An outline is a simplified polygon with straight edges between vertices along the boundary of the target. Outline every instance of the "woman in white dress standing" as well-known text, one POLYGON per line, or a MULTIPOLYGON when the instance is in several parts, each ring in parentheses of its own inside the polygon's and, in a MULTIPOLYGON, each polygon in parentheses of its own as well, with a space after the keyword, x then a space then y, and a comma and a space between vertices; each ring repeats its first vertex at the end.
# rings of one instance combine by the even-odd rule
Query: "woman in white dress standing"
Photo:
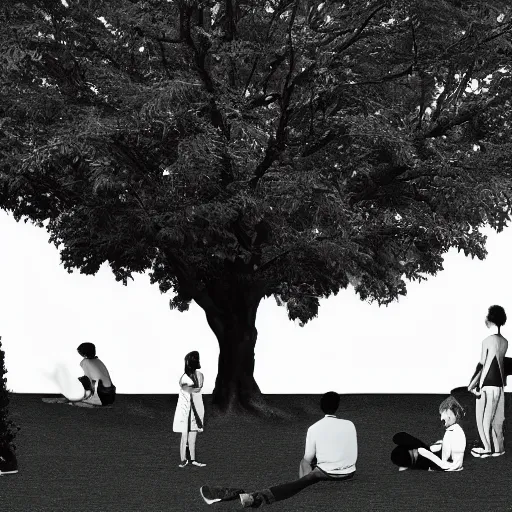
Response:
POLYGON ((189 464, 189 462, 186 457, 186 448, 188 443, 190 455, 190 463, 195 466, 202 467, 206 465, 195 460, 195 449, 197 433, 203 432, 204 412, 204 408, 201 391, 204 383, 204 377, 202 373, 197 370, 201 367, 199 359, 199 354, 196 350, 185 355, 185 371, 179 381, 180 389, 173 425, 173 432, 181 432, 180 454, 181 462, 178 467, 183 468, 189 464))

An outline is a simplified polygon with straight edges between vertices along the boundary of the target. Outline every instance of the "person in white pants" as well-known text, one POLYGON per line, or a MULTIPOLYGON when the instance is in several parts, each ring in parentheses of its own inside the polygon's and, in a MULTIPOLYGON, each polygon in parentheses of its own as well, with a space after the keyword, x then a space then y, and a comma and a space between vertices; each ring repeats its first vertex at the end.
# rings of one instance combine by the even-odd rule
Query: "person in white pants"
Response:
POLYGON ((476 408, 476 419, 479 435, 483 446, 471 449, 471 454, 476 457, 481 458, 501 456, 505 453, 503 429, 504 419, 504 409, 505 361, 505 355, 508 348, 508 341, 500 334, 500 329, 505 323, 507 318, 504 309, 500 306, 494 305, 489 308, 485 322, 487 327, 496 326, 499 332, 486 337, 482 342, 482 347, 480 361, 467 389, 477 395, 476 408))

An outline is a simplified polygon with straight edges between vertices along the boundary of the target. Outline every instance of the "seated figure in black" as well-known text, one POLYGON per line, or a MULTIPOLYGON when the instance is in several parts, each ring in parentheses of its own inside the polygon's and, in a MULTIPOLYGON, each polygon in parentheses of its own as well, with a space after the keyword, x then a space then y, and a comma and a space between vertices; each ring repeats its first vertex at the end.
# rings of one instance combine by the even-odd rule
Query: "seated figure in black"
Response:
POLYGON ((17 460, 14 449, 9 443, 4 440, 0 440, 0 475, 10 474, 14 474, 18 472, 18 467, 17 460))
POLYGON ((463 469, 463 461, 466 444, 466 437, 462 428, 458 423, 464 414, 464 410, 454 396, 450 396, 440 404, 439 413, 445 428, 444 438, 429 446, 422 441, 405 432, 400 432, 393 437, 394 443, 398 445, 391 453, 391 461, 398 466, 400 470, 413 469, 447 471, 459 471, 463 469), (435 452, 440 453, 441 457, 437 456, 435 452))

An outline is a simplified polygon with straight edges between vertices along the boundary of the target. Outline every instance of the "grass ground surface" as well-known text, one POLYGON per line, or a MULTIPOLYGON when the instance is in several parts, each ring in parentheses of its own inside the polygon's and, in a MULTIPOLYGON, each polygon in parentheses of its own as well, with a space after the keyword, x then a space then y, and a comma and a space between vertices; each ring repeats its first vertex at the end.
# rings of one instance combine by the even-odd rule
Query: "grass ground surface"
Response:
MULTIPOLYGON (((219 418, 210 416, 209 395, 205 396, 205 432, 198 435, 197 459, 208 464, 205 468, 178 468, 180 435, 171 431, 177 395, 119 395, 113 409, 85 409, 42 403, 42 395, 12 394, 10 408, 12 417, 22 429, 17 436, 18 475, 0 477, 0 510, 7 512, 136 512, 197 512, 212 509, 220 512, 241 509, 239 501, 208 506, 200 498, 199 487, 204 484, 235 486, 251 491, 295 479, 303 452, 306 428, 321 417, 318 395, 268 395, 269 404, 291 413, 296 419, 284 421, 240 418, 219 418)), ((475 459, 467 452, 463 471, 456 473, 411 471, 399 472, 390 462, 393 434, 403 429, 429 443, 441 438, 444 432, 438 415, 438 406, 444 395, 343 395, 338 415, 353 421, 358 431, 359 454, 356 478, 347 482, 320 482, 290 499, 270 506, 272 511, 415 512, 431 511, 494 512, 512 511, 512 444, 506 443, 507 455, 497 458, 475 459)), ((475 438, 474 413, 471 409, 462 424, 468 437, 468 449, 475 438)), ((512 419, 511 396, 507 393, 506 402, 507 425, 512 419)))

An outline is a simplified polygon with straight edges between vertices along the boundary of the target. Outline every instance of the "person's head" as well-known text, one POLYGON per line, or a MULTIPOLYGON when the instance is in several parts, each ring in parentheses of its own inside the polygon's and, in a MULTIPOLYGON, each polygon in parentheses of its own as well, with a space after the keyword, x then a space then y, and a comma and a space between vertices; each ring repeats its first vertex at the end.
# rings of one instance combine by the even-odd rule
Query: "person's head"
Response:
POLYGON ((197 351, 192 351, 185 356, 185 372, 188 376, 189 375, 195 372, 196 370, 201 368, 199 357, 199 352, 197 351))
POLYGON ((460 421, 460 419, 466 414, 463 408, 460 403, 451 395, 441 403, 439 407, 439 412, 441 420, 446 428, 447 428, 460 421))
POLYGON ((338 393, 332 391, 325 393, 322 397, 320 402, 320 406, 324 414, 335 414, 339 406, 340 402, 340 397, 338 393))
POLYGON ((96 354, 96 349, 94 344, 92 343, 85 342, 85 343, 80 344, 77 349, 78 353, 83 357, 88 359, 92 359, 97 357, 96 354))
POLYGON ((492 325, 498 326, 498 330, 506 323, 507 317, 504 308, 498 305, 493 305, 488 309, 488 313, 485 320, 486 326, 489 327, 492 325))

